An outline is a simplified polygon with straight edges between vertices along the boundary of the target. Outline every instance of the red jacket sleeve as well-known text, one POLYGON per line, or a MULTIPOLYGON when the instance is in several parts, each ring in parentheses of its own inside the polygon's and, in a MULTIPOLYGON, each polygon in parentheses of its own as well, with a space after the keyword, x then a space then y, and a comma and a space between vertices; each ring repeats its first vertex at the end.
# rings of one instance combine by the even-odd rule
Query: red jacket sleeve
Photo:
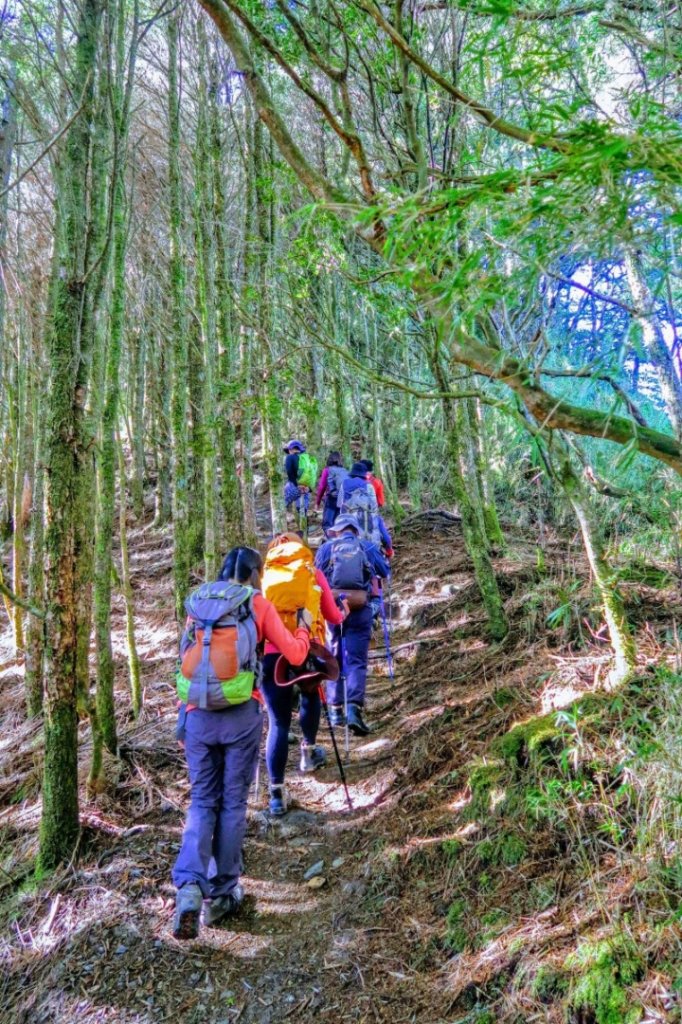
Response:
POLYGON ((296 630, 293 636, 284 626, 274 605, 260 594, 255 594, 253 604, 256 620, 259 642, 268 641, 276 647, 289 663, 295 666, 302 664, 309 653, 310 641, 308 630, 303 627, 296 630))
POLYGON ((322 615, 326 621, 332 625, 338 625, 344 621, 344 615, 337 605, 329 583, 320 569, 316 569, 316 580, 322 591, 321 606, 322 615))
POLYGON ((384 486, 382 481, 372 475, 371 482, 374 488, 377 498, 377 502, 380 508, 385 505, 385 499, 384 486))
POLYGON ((316 496, 316 505, 319 507, 322 501, 327 488, 329 472, 329 468, 325 466, 322 472, 319 483, 316 496))

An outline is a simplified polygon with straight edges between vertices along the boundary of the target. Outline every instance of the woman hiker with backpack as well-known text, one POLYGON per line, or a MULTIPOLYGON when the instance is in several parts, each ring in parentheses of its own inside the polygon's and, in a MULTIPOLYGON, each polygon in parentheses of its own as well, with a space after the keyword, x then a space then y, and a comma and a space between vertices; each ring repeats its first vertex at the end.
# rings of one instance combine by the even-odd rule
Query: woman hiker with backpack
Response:
POLYGON ((254 548, 236 547, 227 554, 218 581, 207 583, 191 594, 186 603, 188 618, 180 647, 181 662, 176 678, 178 696, 186 713, 180 712, 178 738, 184 740, 191 785, 191 796, 181 847, 171 875, 177 889, 173 933, 176 938, 189 939, 197 937, 202 907, 205 898, 204 923, 211 926, 237 910, 244 896, 240 879, 242 843, 245 835, 247 795, 255 773, 262 731, 261 697, 257 687, 261 645, 271 645, 293 665, 301 665, 309 655, 312 615, 304 608, 298 612, 293 631, 286 628, 273 604, 260 593, 263 558, 254 548))
MULTIPOLYGON (((309 611, 312 619, 310 639, 324 645, 326 624, 338 627, 348 615, 348 605, 336 600, 323 573, 314 566, 312 552, 295 533, 287 533, 274 538, 268 547, 263 578, 263 592, 277 609, 284 623, 291 629, 295 628, 297 610, 303 606, 309 611)), ((266 744, 266 762, 270 783, 269 813, 274 816, 285 815, 287 808, 284 784, 289 745, 288 740, 294 704, 294 685, 281 686, 275 680, 275 669, 281 653, 289 663, 289 655, 274 643, 266 643, 261 684, 269 719, 269 727, 266 744)), ((321 705, 318 689, 307 692, 301 689, 299 719, 303 736, 299 766, 301 773, 312 772, 326 763, 325 750, 315 744, 320 723, 321 705)))
POLYGON ((324 508, 322 520, 322 528, 326 537, 330 527, 334 522, 339 513, 339 494, 343 481, 349 476, 348 471, 343 465, 341 453, 337 451, 331 451, 328 457, 319 482, 316 498, 316 509, 320 507, 324 498, 324 508))
POLYGON ((315 564, 324 574, 335 594, 347 598, 351 611, 344 623, 332 627, 332 649, 343 671, 339 681, 328 685, 332 725, 346 725, 344 713, 344 686, 348 713, 347 722, 349 729, 357 736, 367 735, 370 730, 363 717, 369 650, 373 624, 373 610, 370 600, 373 577, 385 579, 390 575, 390 567, 374 543, 361 537, 361 526, 351 514, 341 514, 330 529, 330 539, 318 549, 315 564))

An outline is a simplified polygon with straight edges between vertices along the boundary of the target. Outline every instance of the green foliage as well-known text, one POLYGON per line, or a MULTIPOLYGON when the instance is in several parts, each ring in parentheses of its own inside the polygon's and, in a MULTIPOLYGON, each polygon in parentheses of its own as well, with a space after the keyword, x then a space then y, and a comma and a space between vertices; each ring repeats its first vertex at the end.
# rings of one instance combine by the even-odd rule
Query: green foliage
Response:
POLYGON ((543 965, 538 969, 531 982, 529 988, 532 997, 543 1003, 550 1003, 566 993, 568 986, 568 977, 566 973, 550 965, 543 965))
POLYGON ((594 1020, 594 1024, 636 1024, 642 1017, 642 1007, 634 1004, 628 988, 643 977, 645 963, 642 955, 632 938, 622 933, 617 933, 608 939, 591 942, 583 942, 566 960, 565 966, 571 973, 570 987, 567 1002, 569 1007, 594 1020))
POLYGON ((471 940, 465 924, 469 911, 469 905, 462 899, 456 899, 449 907, 446 918, 446 924, 447 928, 445 942, 448 948, 457 953, 465 952, 471 945, 471 940))
POLYGON ((462 853, 463 849, 463 845, 458 839, 446 839, 441 844, 441 849, 448 863, 453 864, 458 860, 462 853))

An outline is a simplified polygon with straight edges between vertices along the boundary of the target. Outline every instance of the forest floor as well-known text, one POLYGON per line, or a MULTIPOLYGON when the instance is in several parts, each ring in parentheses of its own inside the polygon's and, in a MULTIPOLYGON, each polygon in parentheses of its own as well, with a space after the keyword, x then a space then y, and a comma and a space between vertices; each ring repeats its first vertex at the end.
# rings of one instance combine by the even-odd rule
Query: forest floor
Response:
MULTIPOLYGON (((171 618, 170 536, 147 527, 130 533, 140 655, 143 660, 146 704, 137 722, 128 713, 122 607, 116 606, 114 644, 122 760, 107 761, 107 790, 91 800, 84 795, 90 748, 83 722, 81 751, 83 840, 77 862, 42 881, 32 874, 40 812, 41 726, 24 720, 21 665, 13 661, 9 630, 1 637, 0 816, 0 1019, 9 1023, 264 1024, 286 1021, 446 1024, 462 1021, 562 1021, 562 1003, 528 983, 542 967, 562 964, 581 936, 597 934, 609 924, 608 904, 634 885, 615 858, 602 857, 594 886, 570 862, 558 833, 525 831, 523 857, 505 855, 485 871, 480 841, 486 826, 470 809, 477 792, 469 767, 490 764, 493 746, 516 723, 570 704, 603 683, 608 656, 597 621, 590 623, 590 580, 576 541, 546 538, 540 570, 535 536, 510 530, 508 551, 495 562, 513 629, 503 644, 490 644, 458 524, 436 518, 423 520, 397 538, 392 597, 396 678, 389 679, 380 633, 374 642, 368 716, 376 729, 366 740, 353 739, 347 770, 354 811, 347 811, 334 760, 312 777, 296 772, 297 747, 290 748, 289 791, 294 808, 280 821, 267 818, 265 779, 251 807, 245 853, 246 906, 222 928, 203 928, 197 941, 179 943, 171 935, 174 892, 169 875, 180 839, 189 788, 183 757, 174 740, 175 711, 172 681, 176 634, 171 618), (574 608, 587 610, 550 631, 545 622, 567 588, 574 608), (321 860, 324 885, 311 888, 303 874, 321 860)), ((641 587, 635 600, 643 661, 657 661, 682 604, 679 587, 641 587)), ((671 1020, 670 981, 660 967, 637 974, 648 1022, 671 1020)), ((579 1014, 572 1019, 590 1024, 599 1017, 579 1014)))

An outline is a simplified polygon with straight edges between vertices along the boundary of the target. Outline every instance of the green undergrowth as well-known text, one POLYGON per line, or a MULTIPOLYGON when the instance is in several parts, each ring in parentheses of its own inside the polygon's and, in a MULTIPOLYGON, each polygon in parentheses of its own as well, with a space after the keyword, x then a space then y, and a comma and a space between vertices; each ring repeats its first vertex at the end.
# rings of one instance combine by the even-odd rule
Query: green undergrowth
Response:
MULTIPOLYGON (((468 798, 457 814, 452 833, 429 852, 432 870, 439 856, 447 882, 443 920, 443 955, 450 956, 503 949, 500 962, 521 961, 529 941, 519 933, 524 923, 549 912, 548 926, 560 920, 563 899, 578 913, 575 934, 558 965, 556 959, 513 981, 525 1001, 544 1006, 554 1004, 568 1024, 633 1024, 643 1018, 637 990, 657 949, 666 950, 666 976, 671 989, 682 974, 682 941, 676 940, 682 920, 682 677, 664 667, 637 678, 619 692, 587 694, 563 710, 516 723, 489 744, 487 753, 448 777, 468 798), (647 959, 622 922, 647 943, 647 959), (620 880, 612 894, 603 879, 620 880)), ((494 1020, 514 1021, 509 1006, 496 997, 474 1011, 498 1013, 494 1020)))

